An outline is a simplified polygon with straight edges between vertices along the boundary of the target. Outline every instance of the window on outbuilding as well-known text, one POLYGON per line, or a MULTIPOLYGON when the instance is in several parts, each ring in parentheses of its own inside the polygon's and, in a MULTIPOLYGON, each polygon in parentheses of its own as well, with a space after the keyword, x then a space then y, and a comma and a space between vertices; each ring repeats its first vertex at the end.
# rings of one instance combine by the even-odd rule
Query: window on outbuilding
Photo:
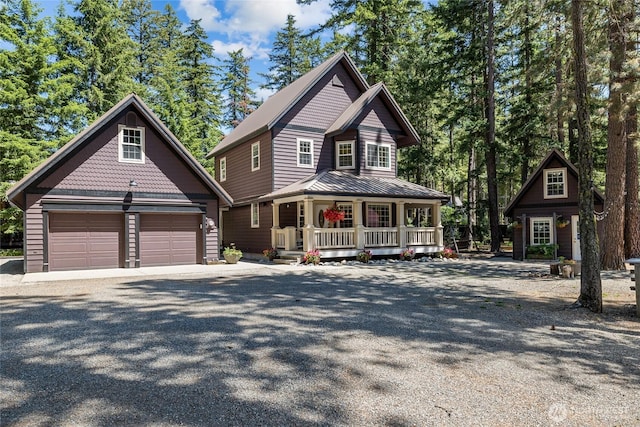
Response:
POLYGON ((566 168, 559 168, 555 169, 544 169, 544 199, 561 198, 568 198, 566 176, 567 178, 566 168))
POLYGON ((145 159, 144 153, 145 147, 145 133, 143 127, 131 127, 123 125, 119 125, 118 139, 119 153, 119 162, 136 163, 144 163, 145 159))
POLYGON ((530 227, 530 244, 533 245, 552 244, 553 240, 553 217, 540 217, 538 218, 531 218, 530 227))

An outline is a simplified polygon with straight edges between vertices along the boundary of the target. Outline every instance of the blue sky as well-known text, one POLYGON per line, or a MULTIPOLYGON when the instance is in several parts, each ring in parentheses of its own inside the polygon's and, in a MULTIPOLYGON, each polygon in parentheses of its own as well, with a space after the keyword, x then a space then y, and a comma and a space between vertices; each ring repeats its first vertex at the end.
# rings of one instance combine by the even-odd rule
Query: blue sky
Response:
MULTIPOLYGON (((166 4, 170 3, 176 11, 179 17, 185 24, 194 19, 200 19, 214 49, 216 58, 223 59, 227 57, 227 52, 243 48, 244 55, 252 58, 250 66, 258 99, 265 99, 273 92, 258 88, 264 81, 258 74, 267 72, 269 66, 268 57, 275 34, 286 24, 287 14, 295 15, 297 27, 304 31, 325 22, 330 15, 330 0, 319 0, 310 5, 298 5, 295 0, 228 0, 224 1, 212 0, 151 0, 153 9, 163 11, 166 4)), ((54 17, 61 0, 34 0, 43 10, 43 15, 54 17)))

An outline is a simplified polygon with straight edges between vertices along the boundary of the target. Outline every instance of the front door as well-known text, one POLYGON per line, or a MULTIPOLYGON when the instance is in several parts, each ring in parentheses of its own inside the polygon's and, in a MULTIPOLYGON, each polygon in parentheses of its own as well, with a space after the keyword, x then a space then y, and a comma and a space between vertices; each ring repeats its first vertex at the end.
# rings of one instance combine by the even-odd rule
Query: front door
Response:
POLYGON ((326 221, 324 217, 324 210, 328 209, 331 206, 328 204, 314 204, 314 226, 320 228, 329 228, 329 221, 326 221))
POLYGON ((579 215, 572 215, 571 219, 572 233, 572 258, 577 261, 581 260, 580 240, 579 219, 579 215))

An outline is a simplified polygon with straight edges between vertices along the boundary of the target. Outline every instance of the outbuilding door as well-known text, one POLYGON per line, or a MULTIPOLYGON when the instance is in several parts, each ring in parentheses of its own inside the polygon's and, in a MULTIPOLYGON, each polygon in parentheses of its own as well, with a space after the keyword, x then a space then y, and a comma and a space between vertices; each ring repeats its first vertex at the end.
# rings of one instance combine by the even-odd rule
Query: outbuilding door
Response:
POLYGON ((202 216, 198 214, 141 214, 140 219, 140 263, 142 267, 147 266, 180 265, 201 263, 202 255, 202 233, 201 226, 202 216))
POLYGON ((117 268, 122 266, 123 230, 123 213, 82 213, 50 212, 49 217, 48 255, 50 271, 110 268, 117 268))

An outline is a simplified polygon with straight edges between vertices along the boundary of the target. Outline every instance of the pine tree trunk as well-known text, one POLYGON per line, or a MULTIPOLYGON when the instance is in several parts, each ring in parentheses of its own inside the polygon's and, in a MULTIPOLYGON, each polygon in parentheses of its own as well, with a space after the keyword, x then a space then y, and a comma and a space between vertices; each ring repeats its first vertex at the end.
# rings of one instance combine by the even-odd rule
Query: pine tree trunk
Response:
POLYGON ((625 258, 636 258, 640 257, 640 212, 638 194, 639 190, 638 155, 638 125, 637 106, 633 105, 630 108, 626 121, 627 150, 626 161, 626 178, 625 221, 624 239, 625 241, 625 258))
POLYGON ((572 20, 575 67, 576 107, 578 134, 578 143, 579 203, 580 229, 581 236, 580 245, 582 258, 581 269, 581 287, 578 302, 583 306, 595 312, 602 312, 602 292, 600 272, 599 246, 594 215, 594 199, 592 186, 593 164, 593 152, 588 101, 587 72, 582 10, 584 0, 572 0, 571 15, 572 20))
POLYGON ((628 26, 625 21, 624 1, 612 2, 609 19, 610 76, 609 91, 608 136, 605 195, 606 195, 604 210, 606 214, 603 220, 604 231, 602 245, 602 268, 606 270, 621 270, 625 269, 624 260, 624 208, 626 140, 625 114, 624 109, 627 90, 621 75, 625 57, 626 40, 625 31, 628 26))
POLYGON ((485 157, 486 161, 488 188, 488 207, 491 238, 491 251, 496 252, 500 251, 501 235, 499 221, 497 180, 496 153, 495 130, 495 86, 494 41, 494 4, 492 0, 488 0, 487 5, 488 16, 487 21, 486 62, 486 91, 485 110, 487 126, 485 138, 486 148, 485 157))

